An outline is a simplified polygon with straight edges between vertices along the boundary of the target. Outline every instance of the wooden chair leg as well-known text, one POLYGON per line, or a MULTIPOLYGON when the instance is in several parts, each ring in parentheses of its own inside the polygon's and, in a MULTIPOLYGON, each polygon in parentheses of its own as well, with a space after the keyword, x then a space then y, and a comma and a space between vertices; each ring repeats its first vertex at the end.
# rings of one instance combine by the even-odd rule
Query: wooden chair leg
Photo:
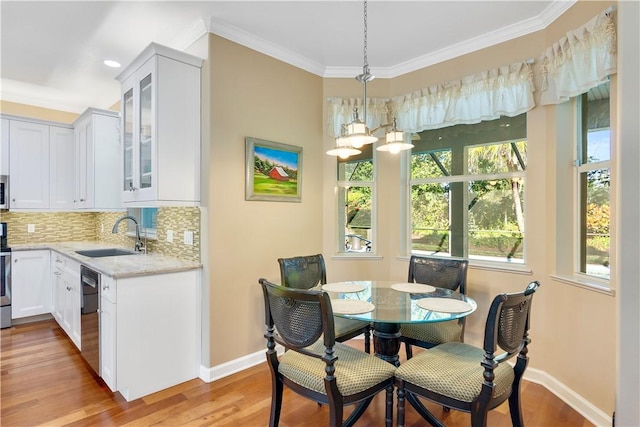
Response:
POLYGON ((523 422, 520 400, 520 391, 519 387, 513 390, 511 395, 509 398, 509 404, 510 414, 512 422, 512 427, 521 427, 524 425, 523 422))
POLYGON ((385 420, 385 427, 392 427, 393 415, 393 394, 394 388, 391 384, 386 390, 386 397, 385 420))
POLYGON ((412 346, 406 342, 405 343, 404 342, 405 346, 407 360, 411 359, 413 354, 412 353, 412 346))
POLYGON ((342 404, 337 405, 330 403, 330 415, 329 426, 334 427, 343 427, 343 422, 342 418, 343 416, 343 408, 342 404))
POLYGON ((405 427, 405 393, 402 385, 397 387, 397 415, 396 413, 397 421, 397 427, 405 427))
POLYGON ((370 343, 371 339, 370 337, 371 335, 370 328, 367 328, 364 335, 364 348, 365 352, 371 354, 370 347, 370 343))
POLYGON ((283 394, 283 383, 276 378, 272 383, 272 397, 270 417, 270 421, 269 423, 270 427, 278 427, 281 410, 283 394))

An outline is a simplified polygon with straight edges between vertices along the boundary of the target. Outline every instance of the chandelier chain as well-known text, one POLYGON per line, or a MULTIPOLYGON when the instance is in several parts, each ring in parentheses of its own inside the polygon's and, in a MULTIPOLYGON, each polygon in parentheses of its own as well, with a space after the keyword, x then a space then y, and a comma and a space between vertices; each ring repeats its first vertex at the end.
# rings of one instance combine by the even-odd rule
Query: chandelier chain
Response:
POLYGON ((368 75, 369 71, 368 61, 367 54, 367 2, 368 1, 364 0, 364 45, 363 54, 364 60, 363 73, 368 75))

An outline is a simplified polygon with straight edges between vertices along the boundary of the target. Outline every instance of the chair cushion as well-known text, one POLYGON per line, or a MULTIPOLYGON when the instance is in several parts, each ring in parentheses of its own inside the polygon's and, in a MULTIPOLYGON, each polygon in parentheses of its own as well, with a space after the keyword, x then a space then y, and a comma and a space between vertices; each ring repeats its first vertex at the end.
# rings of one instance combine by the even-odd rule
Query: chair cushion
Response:
MULTIPOLYGON (((451 398, 466 402, 473 402, 481 392, 484 368, 480 365, 484 356, 484 350, 464 343, 445 343, 420 353, 401 365, 396 371, 396 378, 451 398)), ((495 379, 494 398, 510 393, 514 377, 514 372, 512 366, 505 362, 500 364, 494 369, 495 379)))
POLYGON ((334 328, 336 340, 337 339, 342 336, 358 330, 362 329, 367 326, 367 322, 355 320, 334 316, 334 328))
MULTIPOLYGON (((335 375, 338 389, 343 396, 347 396, 358 393, 393 377, 396 368, 391 364, 369 354, 346 345, 335 342, 334 349, 335 354, 338 358, 335 363, 335 375)), ((324 381, 326 363, 320 359, 303 355, 295 351, 289 350, 280 357, 279 372, 288 379, 304 387, 326 395, 324 381)), ((307 349, 318 354, 323 354, 325 349, 322 341, 318 341, 307 349)))
POLYGON ((431 343, 435 345, 450 342, 462 342, 462 327, 457 320, 435 323, 413 324, 402 324, 400 331, 402 336, 420 341, 431 343))

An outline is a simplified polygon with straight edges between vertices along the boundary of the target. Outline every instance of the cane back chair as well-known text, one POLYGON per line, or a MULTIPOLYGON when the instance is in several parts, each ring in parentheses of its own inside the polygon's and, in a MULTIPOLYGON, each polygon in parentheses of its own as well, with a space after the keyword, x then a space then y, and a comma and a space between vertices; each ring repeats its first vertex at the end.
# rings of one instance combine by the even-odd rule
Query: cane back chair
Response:
POLYGON ((419 396, 447 407, 470 413, 472 427, 485 427, 487 423, 487 413, 508 399, 512 425, 516 427, 524 426, 520 402, 520 383, 528 362, 530 312, 533 295, 541 284, 532 281, 522 293, 496 295, 491 305, 486 322, 483 347, 481 348, 458 342, 445 343, 420 353, 400 366, 396 371, 395 382, 398 397, 397 422, 398 427, 403 427, 405 418, 405 398, 433 426, 445 426, 418 400, 419 396), (515 366, 505 362, 517 355, 515 366), (496 355, 499 346, 504 352, 496 355))
MULTIPOLYGON (((412 255, 409 263, 408 282, 426 284, 456 291, 466 295, 466 284, 468 260, 420 256, 412 255)), ((405 345, 407 359, 412 358, 412 344, 426 349, 447 342, 462 342, 464 338, 465 322, 465 316, 457 320, 425 324, 403 324, 400 329, 401 340, 405 345)))
POLYGON ((264 279, 259 279, 264 294, 267 349, 266 355, 272 378, 272 400, 269 426, 278 427, 283 397, 284 385, 300 395, 329 407, 330 427, 352 426, 363 413, 377 393, 386 390, 385 425, 390 427, 392 423, 393 403, 393 384, 394 366, 372 355, 335 341, 333 312, 328 294, 320 290, 302 290, 275 285, 264 279), (343 425, 343 406, 357 405, 343 425), (288 349, 279 359, 276 350, 276 342, 288 349))
MULTIPOLYGON (((288 287, 299 289, 309 289, 323 285, 327 283, 325 262, 322 253, 317 255, 299 256, 288 258, 279 258, 278 260, 280 267, 281 281, 281 285, 288 287)), ((371 324, 367 322, 338 317, 334 318, 336 340, 341 343, 364 333, 364 348, 367 353, 370 353, 371 331, 371 324)))

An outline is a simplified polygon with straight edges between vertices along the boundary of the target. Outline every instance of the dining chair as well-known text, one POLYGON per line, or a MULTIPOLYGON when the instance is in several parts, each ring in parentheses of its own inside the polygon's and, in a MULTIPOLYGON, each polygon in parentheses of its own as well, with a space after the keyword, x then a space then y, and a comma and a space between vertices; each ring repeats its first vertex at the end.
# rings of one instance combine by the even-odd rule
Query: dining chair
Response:
MULTIPOLYGON (((279 258, 278 262, 280 266, 281 281, 281 285, 288 287, 299 289, 309 289, 323 285, 327 283, 325 262, 322 254, 299 256, 288 258, 279 258)), ((370 353, 371 331, 371 324, 367 322, 338 317, 334 318, 336 340, 341 343, 364 333, 364 348, 367 353, 370 353)))
MULTIPOLYGON (((412 255, 409 262, 408 282, 426 284, 456 291, 466 295, 466 284, 468 260, 420 256, 412 255)), ((422 324, 417 323, 401 325, 400 331, 401 335, 400 339, 405 345, 407 360, 413 356, 412 344, 427 349, 446 342, 462 342, 464 338, 465 322, 465 317, 459 319, 445 322, 422 324)))
POLYGON ((334 328, 334 318, 329 294, 321 290, 302 290, 276 285, 264 279, 258 279, 264 294, 267 349, 266 355, 272 378, 272 397, 269 426, 278 426, 282 406, 284 385, 304 397, 330 407, 329 425, 333 427, 342 426, 352 426, 364 412, 377 393, 386 390, 385 425, 390 427, 392 423, 393 407, 393 387, 394 365, 355 348, 336 342, 334 328), (343 410, 345 405, 357 405, 347 419, 343 422, 343 410), (276 342, 289 349, 278 359, 276 342))
POLYGON ((523 292, 497 295, 491 304, 487 318, 482 348, 459 342, 452 342, 439 345, 417 355, 403 364, 396 370, 395 381, 397 388, 397 426, 403 427, 405 419, 405 400, 409 401, 422 417, 434 426, 445 426, 418 400, 419 396, 447 407, 470 413, 472 427, 484 427, 487 423, 487 413, 508 399, 512 425, 518 427, 523 425, 520 397, 520 383, 528 362, 530 314, 533 295, 540 285, 538 281, 530 282, 523 292), (506 362, 517 354, 517 359, 514 366, 506 362), (499 346, 504 352, 496 355, 499 346))

